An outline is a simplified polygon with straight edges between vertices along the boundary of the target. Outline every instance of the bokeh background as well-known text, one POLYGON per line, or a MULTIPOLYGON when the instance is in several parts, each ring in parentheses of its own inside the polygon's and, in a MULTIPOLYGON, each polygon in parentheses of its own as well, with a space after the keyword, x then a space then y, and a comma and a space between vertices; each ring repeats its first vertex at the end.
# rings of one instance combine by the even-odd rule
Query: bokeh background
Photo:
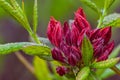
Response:
MULTIPOLYGON (((61 21, 61 23, 70 19, 73 19, 74 17, 74 13, 79 7, 83 7, 84 10, 87 16, 87 19, 90 23, 93 29, 94 28, 95 28, 97 24, 98 16, 95 12, 84 4, 79 1, 81 0, 38 0, 38 8, 39 14, 38 12, 39 20, 38 35, 44 37, 46 37, 46 30, 47 26, 50 16, 54 16, 57 20, 61 21)), ((29 36, 28 35, 27 31, 24 30, 18 22, 17 22, 0 7, 0 44, 12 42, 19 42, 28 41, 29 36)), ((14 54, 10 54, 12 55, 0 55, 0 80, 36 80, 34 76, 30 73, 29 72, 19 61, 14 54)), ((34 0, 25 0, 25 10, 29 20, 32 26, 32 22, 33 6, 34 0)), ((119 33, 120 35, 120 29, 118 28, 113 28, 113 32, 112 39, 114 39, 116 47, 120 42, 120 38, 119 33)), ((120 0, 115 0, 115 2, 112 6, 109 11, 109 13, 111 13, 115 12, 120 13, 120 0)), ((91 0, 96 3, 99 8, 103 8, 104 2, 104 0, 91 0)), ((120 80, 120 76, 116 75, 105 80, 120 80)), ((33 58, 34 57, 23 54, 27 59, 28 60, 32 63, 32 60, 33 58)), ((20 5, 22 0, 17 0, 20 5)))

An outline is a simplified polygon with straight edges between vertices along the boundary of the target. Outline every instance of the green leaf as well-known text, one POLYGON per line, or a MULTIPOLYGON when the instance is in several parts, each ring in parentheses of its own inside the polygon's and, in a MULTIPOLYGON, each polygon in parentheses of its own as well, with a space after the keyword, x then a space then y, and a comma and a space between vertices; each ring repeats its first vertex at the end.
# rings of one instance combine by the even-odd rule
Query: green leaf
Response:
POLYGON ((88 79, 89 80, 101 80, 97 75, 95 72, 91 71, 89 76, 88 79))
POLYGON ((107 10, 109 9, 112 4, 113 4, 115 0, 105 0, 104 9, 107 10))
POLYGON ((90 0, 80 0, 89 7, 96 12, 100 14, 100 10, 98 8, 95 3, 94 3, 90 0))
POLYGON ((37 0, 34 0, 34 4, 33 13, 33 29, 34 33, 36 33, 38 24, 38 13, 37 9, 38 11, 37 6, 37 0))
POLYGON ((120 58, 111 58, 113 59, 109 59, 104 61, 93 63, 91 67, 96 68, 102 69, 105 68, 109 68, 115 66, 120 59, 120 58))
POLYGON ((51 76, 48 68, 45 60, 43 60, 38 57, 34 57, 33 64, 34 64, 35 74, 38 80, 52 80, 52 77, 51 76))
POLYGON ((30 42, 17 42, 19 43, 15 43, 1 44, 0 47, 0 54, 8 54, 12 52, 17 52, 15 51, 23 50, 26 54, 35 56, 39 56, 39 57, 44 59, 47 60, 52 60, 51 53, 51 52, 50 48, 45 45, 41 44, 38 44, 30 42))
POLYGON ((89 39, 85 36, 82 42, 82 48, 81 46, 82 50, 81 48, 82 52, 82 55, 83 61, 85 65, 89 65, 92 60, 93 54, 93 48, 91 43, 89 39))
MULTIPOLYGON (((110 69, 106 69, 100 76, 100 78, 105 79, 116 74, 115 72, 110 69)), ((120 68, 120 64, 118 64, 116 65, 119 70, 120 68)))
POLYGON ((44 44, 52 48, 53 47, 48 38, 40 37, 39 36, 39 40, 44 44))
POLYGON ((85 67, 81 69, 80 72, 79 71, 76 77, 76 80, 86 80, 90 73, 90 68, 89 67, 85 67))
POLYGON ((110 26, 115 27, 119 27, 120 29, 120 14, 118 13, 114 13, 112 14, 111 14, 105 17, 102 24, 102 27, 110 26))
POLYGON ((30 26, 26 17, 24 13, 19 6, 15 0, 11 1, 13 0, 10 1, 12 5, 10 5, 7 1, 3 0, 0 0, 0 6, 14 18, 22 25, 23 25, 23 26, 29 33, 32 32, 30 26))
POLYGON ((111 53, 109 56, 109 58, 113 58, 117 57, 120 52, 120 45, 118 45, 111 53))
POLYGON ((1 44, 0 47, 0 54, 9 54, 9 53, 17 51, 23 48, 24 46, 33 45, 35 43, 25 42, 17 42, 19 43, 15 43, 1 44))
POLYGON ((115 74, 115 72, 110 69, 106 69, 100 76, 101 79, 105 79, 115 74))
POLYGON ((17 0, 9 0, 12 7, 17 10, 22 14, 23 14, 23 12, 20 6, 19 5, 16 1, 17 0))
POLYGON ((32 45, 26 46, 22 49, 25 53, 29 55, 38 56, 43 59, 48 60, 52 60, 51 53, 51 49, 45 45, 43 44, 34 44, 32 45))

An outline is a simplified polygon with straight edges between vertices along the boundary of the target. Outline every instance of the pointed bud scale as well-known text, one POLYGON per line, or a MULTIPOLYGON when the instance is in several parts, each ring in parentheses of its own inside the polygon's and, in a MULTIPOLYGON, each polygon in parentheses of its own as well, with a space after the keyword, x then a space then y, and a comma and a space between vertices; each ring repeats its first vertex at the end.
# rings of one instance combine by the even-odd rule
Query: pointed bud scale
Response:
POLYGON ((97 38, 99 39, 95 39, 93 42, 94 52, 94 57, 98 57, 101 56, 103 49, 103 39, 101 38, 97 38))
POLYGON ((114 41, 113 41, 107 45, 106 46, 104 49, 104 53, 96 60, 98 61, 102 61, 107 59, 109 55, 112 51, 114 47, 114 41))
POLYGON ((80 33, 78 29, 72 24, 71 35, 73 45, 77 46, 77 42, 79 34, 80 33))
POLYGON ((64 36, 65 36, 69 29, 69 25, 67 21, 66 23, 65 21, 63 29, 64 36))
POLYGON ((69 46, 64 42, 62 41, 60 45, 60 48, 64 54, 64 56, 69 56, 70 51, 69 50, 70 46, 69 46))
POLYGON ((64 58, 62 53, 59 49, 55 47, 54 49, 53 47, 52 54, 53 59, 55 59, 56 60, 64 63, 65 62, 65 58, 64 58))
POLYGON ((86 16, 82 8, 80 7, 75 13, 79 14, 80 15, 86 19, 86 16))
POLYGON ((56 46, 59 46, 62 39, 62 31, 60 22, 56 21, 52 16, 48 25, 47 35, 52 44, 56 46))
POLYGON ((104 40, 104 44, 107 44, 109 41, 111 37, 111 27, 107 27, 103 29, 101 29, 100 34, 101 36, 104 40))
POLYGON ((80 61, 81 57, 80 51, 75 47, 73 46, 69 48, 70 53, 69 51, 70 56, 69 54, 68 59, 68 63, 72 66, 74 66, 80 61))
POLYGON ((69 26, 68 22, 65 22, 64 24, 63 31, 64 35, 64 39, 67 45, 72 45, 72 39, 71 34, 72 36, 71 30, 69 26))
POLYGON ((89 22, 83 17, 77 13, 75 13, 75 19, 74 23, 79 30, 81 31, 81 29, 84 29, 89 30, 91 28, 89 22))
POLYGON ((78 60, 74 54, 70 54, 70 56, 68 58, 68 62, 71 66, 75 66, 77 64, 78 60))
POLYGON ((82 30, 78 37, 77 44, 78 47, 81 47, 81 45, 85 32, 85 30, 82 30))
POLYGON ((93 40, 98 38, 99 37, 98 34, 100 30, 101 29, 95 29, 88 32, 90 33, 87 34, 91 41, 93 41, 93 40))

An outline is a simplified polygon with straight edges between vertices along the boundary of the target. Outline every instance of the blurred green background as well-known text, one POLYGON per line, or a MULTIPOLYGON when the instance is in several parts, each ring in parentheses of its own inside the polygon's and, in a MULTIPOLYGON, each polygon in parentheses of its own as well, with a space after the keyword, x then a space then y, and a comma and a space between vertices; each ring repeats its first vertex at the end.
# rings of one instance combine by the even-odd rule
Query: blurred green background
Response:
MULTIPOLYGON (((38 12, 39 20, 38 35, 41 36, 46 37, 46 30, 48 22, 50 18, 50 16, 53 16, 63 24, 64 21, 68 21, 69 19, 73 19, 74 17, 74 12, 80 7, 82 7, 84 10, 87 16, 87 19, 90 23, 93 29, 94 28, 95 28, 97 24, 97 21, 99 17, 94 11, 84 4, 79 0, 38 0, 38 8, 39 14, 38 12)), ((9 15, 0 7, 0 43, 17 42, 28 41, 28 35, 27 31, 24 30, 18 22, 17 22, 9 15)), ((36 80, 35 77, 30 74, 26 69, 19 61, 15 56, 13 53, 12 55, 10 55, 4 56, 0 55, 0 80, 36 80)), ((32 22, 33 6, 34 0, 25 0, 25 10, 29 20, 32 26, 32 22)), ((120 10, 120 0, 115 0, 115 2, 112 6, 109 11, 109 13, 118 12, 119 14, 120 10)), ((113 30, 113 35, 112 35, 115 41, 116 46, 120 43, 120 39, 118 33, 119 35, 120 29, 116 28, 114 29, 113 30)), ((98 7, 102 9, 104 4, 104 0, 91 0, 96 3, 98 7)), ((120 76, 119 78, 117 75, 105 80, 120 80, 120 76)), ((32 63, 32 57, 24 54, 23 55, 32 63)), ((22 0, 17 0, 20 5, 22 0)))

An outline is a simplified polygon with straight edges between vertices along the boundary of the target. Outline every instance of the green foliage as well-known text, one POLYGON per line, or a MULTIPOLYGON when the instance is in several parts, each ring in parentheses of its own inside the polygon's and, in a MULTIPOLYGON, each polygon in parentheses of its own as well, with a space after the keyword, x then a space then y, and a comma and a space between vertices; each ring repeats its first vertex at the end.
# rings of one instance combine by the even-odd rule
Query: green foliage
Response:
POLYGON ((105 0, 104 7, 102 10, 100 17, 98 21, 98 24, 97 28, 99 28, 104 27, 102 25, 104 21, 104 19, 108 12, 108 10, 111 6, 114 1, 115 0, 105 0))
POLYGON ((21 25, 23 25, 24 28, 30 33, 30 32, 32 32, 29 24, 28 21, 23 11, 21 9, 15 0, 12 1, 12 0, 10 0, 11 4, 4 0, 0 0, 0 5, 4 10, 7 11, 11 16, 14 17, 19 23, 21 23, 21 25), (12 4, 12 5, 11 5, 12 4))
POLYGON ((0 45, 0 54, 8 54, 12 52, 17 52, 15 51, 23 50, 26 54, 36 56, 38 56, 46 60, 52 60, 51 54, 49 53, 51 53, 50 48, 45 45, 41 44, 38 44, 30 42, 19 42, 17 43, 12 43, 4 44, 0 45))
POLYGON ((37 0, 34 0, 34 4, 33 13, 33 29, 34 33, 36 33, 38 24, 38 13, 37 9, 38 11, 37 6, 37 0))
MULTIPOLYGON (((101 75, 100 78, 105 79, 113 75, 115 75, 115 72, 110 69, 106 69, 101 75)), ((120 64, 118 64, 116 65, 119 70, 120 68, 120 64)))
POLYGON ((118 63, 116 62, 119 62, 120 58, 114 58, 110 59, 103 61, 93 63, 91 67, 100 69, 109 68, 114 66, 118 63))
POLYGON ((85 36, 82 42, 82 50, 81 48, 82 52, 82 56, 84 64, 88 66, 92 60, 93 54, 93 48, 91 43, 89 39, 85 36))
POLYGON ((80 72, 78 72, 76 79, 77 80, 86 80, 90 73, 90 68, 89 67, 85 67, 81 69, 80 72))
POLYGON ((120 14, 118 13, 115 13, 111 14, 105 17, 103 21, 102 27, 110 26, 115 27, 120 27, 120 14))
POLYGON ((34 57, 33 64, 34 64, 35 74, 38 80, 52 80, 52 78, 50 74, 48 73, 50 73, 48 68, 47 65, 46 61, 41 59, 38 57, 34 57))
POLYGON ((45 45, 41 44, 34 44, 32 45, 31 45, 23 47, 23 49, 22 49, 26 54, 36 56, 34 55, 38 56, 43 59, 48 60, 52 60, 51 56, 50 52, 51 54, 51 52, 50 48, 45 45))
POLYGON ((105 0, 104 9, 107 10, 109 9, 114 2, 116 0, 105 0))
POLYGON ((109 56, 109 58, 113 58, 117 57, 120 52, 120 45, 119 45, 116 47, 115 48, 111 53, 109 56))
POLYGON ((101 80, 99 76, 93 71, 91 71, 89 77, 88 76, 87 80, 101 80))
POLYGON ((99 14, 100 14, 100 10, 99 9, 96 5, 95 3, 94 3, 90 0, 81 0, 81 1, 93 10, 99 14))
POLYGON ((1 44, 0 47, 0 54, 9 54, 9 53, 17 51, 21 49, 25 46, 32 45, 34 43, 26 42, 18 42, 20 43, 15 43, 1 44))

